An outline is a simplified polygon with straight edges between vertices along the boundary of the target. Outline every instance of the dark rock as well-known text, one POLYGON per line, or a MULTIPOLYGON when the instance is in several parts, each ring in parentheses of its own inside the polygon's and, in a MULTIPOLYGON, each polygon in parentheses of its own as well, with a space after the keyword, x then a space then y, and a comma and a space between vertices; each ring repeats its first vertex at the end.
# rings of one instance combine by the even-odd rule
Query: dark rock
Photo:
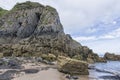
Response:
POLYGON ((14 74, 16 74, 20 72, 16 70, 9 70, 4 73, 0 75, 0 80, 9 80, 13 79, 14 74))
POLYGON ((90 65, 89 64, 88 69, 90 69, 94 70, 95 68, 95 66, 94 65, 90 65))
POLYGON ((73 77, 71 78, 76 80, 80 78, 77 76, 71 76, 73 77))
POLYGON ((19 69, 20 67, 20 62, 16 60, 12 59, 14 60, 9 60, 8 64, 9 68, 15 69, 19 69))
POLYGON ((106 52, 104 56, 105 59, 115 61, 119 61, 120 59, 120 55, 116 55, 113 53, 106 52))
POLYGON ((1 60, 0 58, 0 62, 1 66, 0 64, 0 69, 21 69, 21 62, 16 59, 12 58, 14 59, 8 58, 2 58, 1 60))
POLYGON ((40 71, 37 69, 26 69, 21 71, 26 72, 24 73, 28 74, 38 73, 40 71))
POLYGON ((80 78, 76 76, 67 75, 66 78, 70 80, 73 79, 71 80, 76 80, 80 78))

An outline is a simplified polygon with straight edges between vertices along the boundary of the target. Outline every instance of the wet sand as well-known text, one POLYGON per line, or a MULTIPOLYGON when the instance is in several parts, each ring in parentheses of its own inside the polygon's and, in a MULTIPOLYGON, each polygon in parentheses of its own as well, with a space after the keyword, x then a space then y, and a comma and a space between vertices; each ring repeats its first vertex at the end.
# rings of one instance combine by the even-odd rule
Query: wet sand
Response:
POLYGON ((61 74, 55 69, 47 69, 49 70, 44 70, 39 72, 35 74, 26 74, 22 76, 14 78, 13 80, 64 80, 66 79, 62 79, 62 74, 61 74))

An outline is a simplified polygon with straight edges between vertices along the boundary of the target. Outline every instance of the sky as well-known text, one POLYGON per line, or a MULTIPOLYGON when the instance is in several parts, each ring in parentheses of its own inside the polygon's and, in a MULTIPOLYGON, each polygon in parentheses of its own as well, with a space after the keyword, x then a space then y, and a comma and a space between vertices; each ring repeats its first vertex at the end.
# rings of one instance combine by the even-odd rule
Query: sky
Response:
MULTIPOLYGON (((104 54, 105 52, 109 52, 113 53, 120 54, 120 0, 31 0, 29 1, 38 2, 45 5, 49 5, 57 9, 58 12, 60 17, 61 22, 64 28, 64 30, 66 34, 70 34, 73 38, 74 39, 81 43, 82 45, 87 46, 92 49, 93 49, 94 52, 100 54, 104 54)), ((10 10, 17 2, 24 2, 28 0, 0 0, 0 7, 10 10)))

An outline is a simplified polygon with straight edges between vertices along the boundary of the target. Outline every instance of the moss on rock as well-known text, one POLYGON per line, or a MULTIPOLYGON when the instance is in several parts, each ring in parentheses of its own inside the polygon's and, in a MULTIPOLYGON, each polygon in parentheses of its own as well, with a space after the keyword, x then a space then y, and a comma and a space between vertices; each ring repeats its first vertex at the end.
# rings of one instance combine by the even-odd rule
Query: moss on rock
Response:
POLYGON ((6 14, 8 11, 0 7, 0 17, 6 14))
POLYGON ((69 58, 67 57, 59 56, 58 59, 58 70, 61 72, 73 75, 88 75, 89 74, 88 69, 88 64, 86 62, 74 59, 69 58))
POLYGON ((45 60, 51 61, 55 61, 56 60, 56 56, 53 54, 42 54, 41 57, 42 58, 45 60))
POLYGON ((44 7, 44 6, 38 3, 34 2, 27 1, 23 3, 18 3, 13 7, 12 11, 23 10, 35 8, 40 7, 44 7))

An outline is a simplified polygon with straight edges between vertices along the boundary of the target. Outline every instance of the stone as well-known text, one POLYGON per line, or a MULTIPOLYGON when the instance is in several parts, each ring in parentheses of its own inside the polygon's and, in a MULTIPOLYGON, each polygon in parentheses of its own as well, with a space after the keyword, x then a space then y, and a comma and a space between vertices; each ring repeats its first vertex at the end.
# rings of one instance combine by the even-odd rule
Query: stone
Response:
POLYGON ((72 57, 73 59, 82 60, 82 56, 80 55, 76 55, 72 57))
POLYGON ((70 80, 72 80, 70 79, 76 80, 80 78, 76 76, 66 75, 66 78, 70 80))
POLYGON ((108 61, 103 57, 99 57, 97 61, 98 62, 102 62, 106 63, 108 61))
POLYGON ((120 59, 120 55, 116 55, 113 53, 106 52, 104 56, 104 57, 106 60, 119 61, 120 59))
POLYGON ((14 60, 9 60, 8 63, 9 68, 14 68, 15 69, 20 68, 20 65, 18 61, 13 59, 14 60))
POLYGON ((15 70, 9 70, 7 71, 2 74, 0 74, 0 80, 9 80, 13 79, 15 74, 19 73, 19 71, 15 70))
POLYGON ((87 62, 90 63, 94 63, 94 60, 90 58, 87 58, 87 62))
POLYGON ((41 55, 41 58, 44 60, 51 61, 51 62, 56 60, 57 59, 55 55, 53 54, 45 54, 41 55))
POLYGON ((89 74, 88 69, 88 63, 87 63, 83 61, 78 60, 69 58, 67 57, 59 56, 58 59, 58 63, 57 61, 58 65, 58 70, 61 72, 72 75, 88 75, 89 74))

